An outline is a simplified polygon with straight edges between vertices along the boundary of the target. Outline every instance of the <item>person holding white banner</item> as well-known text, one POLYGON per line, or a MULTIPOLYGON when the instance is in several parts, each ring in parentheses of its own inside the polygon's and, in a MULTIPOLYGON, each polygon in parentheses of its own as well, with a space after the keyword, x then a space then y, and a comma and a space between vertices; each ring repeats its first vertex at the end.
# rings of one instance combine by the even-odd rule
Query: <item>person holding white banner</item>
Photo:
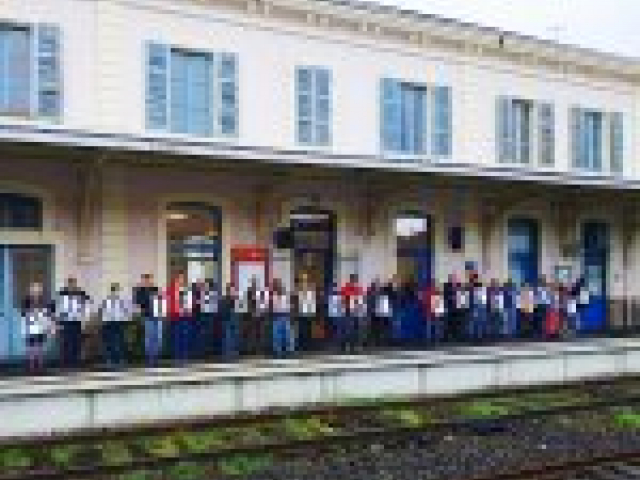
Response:
POLYGON ((190 334, 193 309, 193 291, 186 283, 186 277, 184 273, 178 273, 171 283, 167 293, 172 349, 173 358, 180 363, 187 361, 190 355, 190 334))
POLYGON ((162 350, 163 340, 163 331, 164 323, 167 317, 167 304, 166 299, 161 293, 158 287, 154 284, 154 280, 152 274, 142 274, 141 281, 133 290, 133 298, 136 310, 140 314, 144 327, 144 347, 147 366, 152 367, 156 367, 162 350))
POLYGON ((282 358, 291 355, 295 349, 295 341, 291 321, 291 299, 280 280, 274 278, 272 292, 272 313, 273 355, 277 358, 282 358))
POLYGON ((27 348, 28 366, 29 373, 33 374, 41 372, 44 368, 44 356, 47 339, 54 331, 53 315, 54 307, 51 301, 45 298, 42 283, 35 282, 30 285, 28 294, 22 303, 21 311, 23 323, 23 334, 27 348))
POLYGON ((61 366, 68 368, 76 368, 80 365, 82 345, 82 326, 84 321, 90 314, 90 297, 81 289, 77 286, 77 281, 73 276, 67 279, 67 285, 58 292, 58 298, 56 304, 56 309, 57 319, 61 333, 60 337, 61 341, 61 366))
POLYGON ((131 306, 129 301, 122 294, 119 283, 112 283, 110 287, 110 292, 100 305, 99 312, 102 323, 102 333, 104 354, 104 358, 109 368, 116 368, 122 366, 126 358, 125 335, 125 328, 127 324, 131 319, 131 306))

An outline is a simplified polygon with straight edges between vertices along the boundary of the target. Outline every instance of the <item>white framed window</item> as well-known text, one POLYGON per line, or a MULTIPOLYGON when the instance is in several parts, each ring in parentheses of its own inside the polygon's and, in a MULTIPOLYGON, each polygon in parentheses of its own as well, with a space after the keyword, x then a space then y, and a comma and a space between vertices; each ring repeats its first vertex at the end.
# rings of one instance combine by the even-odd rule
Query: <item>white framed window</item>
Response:
POLYGON ((444 86, 429 87, 424 84, 388 78, 384 78, 381 82, 380 116, 381 140, 382 150, 386 153, 396 153, 412 155, 422 155, 430 153, 434 157, 450 157, 452 153, 452 116, 451 93, 450 87, 444 86))
POLYGON ((327 146, 332 143, 332 75, 330 70, 326 68, 305 66, 296 68, 295 80, 296 98, 296 139, 298 144, 305 145, 327 146))
POLYGON ((501 96, 497 98, 496 113, 496 155, 499 163, 532 164, 536 163, 545 166, 549 166, 555 164, 555 112, 553 104, 518 98, 501 96))
POLYGON ((0 23, 0 115, 28 118, 59 120, 62 114, 61 34, 58 26, 46 24, 22 24, 0 23))
POLYGON ((609 113, 596 109, 590 109, 579 107, 572 107, 570 113, 570 126, 571 136, 570 140, 571 164, 574 169, 593 172, 616 173, 622 173, 624 166, 624 118, 622 113, 618 112, 609 113))
POLYGON ((147 128, 151 130, 194 135, 205 137, 214 136, 236 136, 238 132, 239 101, 238 96, 238 63, 236 55, 231 53, 216 53, 176 47, 150 41, 147 45, 146 66, 146 116, 147 128))

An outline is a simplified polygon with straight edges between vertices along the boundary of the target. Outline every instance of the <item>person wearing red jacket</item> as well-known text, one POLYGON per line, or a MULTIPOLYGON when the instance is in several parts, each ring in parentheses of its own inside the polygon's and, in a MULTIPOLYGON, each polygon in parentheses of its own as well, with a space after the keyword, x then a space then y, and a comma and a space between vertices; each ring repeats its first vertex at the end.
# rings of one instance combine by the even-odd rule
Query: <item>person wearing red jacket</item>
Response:
POLYGON ((190 338, 191 318, 193 307, 193 293, 187 284, 184 273, 178 273, 171 282, 166 293, 167 300, 173 358, 179 362, 183 362, 189 359, 190 352, 190 338))
POLYGON ((351 274, 347 283, 343 285, 341 292, 344 308, 346 313, 345 318, 345 335, 342 346, 343 351, 354 351, 359 338, 364 335, 358 328, 362 326, 360 319, 366 316, 366 303, 364 297, 364 290, 359 283, 357 274, 351 274))

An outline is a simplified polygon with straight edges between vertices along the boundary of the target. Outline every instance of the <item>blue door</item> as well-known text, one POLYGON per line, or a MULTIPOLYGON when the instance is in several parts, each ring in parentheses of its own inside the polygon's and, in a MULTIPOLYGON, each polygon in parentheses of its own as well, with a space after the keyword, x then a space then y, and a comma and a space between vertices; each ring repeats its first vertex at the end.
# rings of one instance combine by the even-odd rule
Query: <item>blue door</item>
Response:
POLYGON ((20 314, 20 304, 27 294, 31 283, 35 281, 42 283, 46 295, 50 296, 52 287, 52 248, 48 246, 0 246, 0 363, 9 363, 19 361, 25 354, 25 343, 23 335, 20 314))
POLYGON ((414 280, 419 288, 425 287, 433 281, 433 231, 431 217, 418 212, 407 211, 396 218, 395 229, 397 252, 397 271, 402 280, 414 280))
POLYGON ((508 265, 509 275, 516 285, 531 284, 536 283, 539 277, 540 244, 539 235, 539 228, 536 220, 525 218, 513 218, 508 221, 508 265))
POLYGON ((608 223, 600 222, 586 222, 582 225, 581 240, 583 257, 582 262, 582 270, 585 284, 590 294, 590 300, 584 311, 582 322, 582 328, 588 331, 596 331, 606 326, 607 314, 607 297, 608 267, 610 235, 608 223))

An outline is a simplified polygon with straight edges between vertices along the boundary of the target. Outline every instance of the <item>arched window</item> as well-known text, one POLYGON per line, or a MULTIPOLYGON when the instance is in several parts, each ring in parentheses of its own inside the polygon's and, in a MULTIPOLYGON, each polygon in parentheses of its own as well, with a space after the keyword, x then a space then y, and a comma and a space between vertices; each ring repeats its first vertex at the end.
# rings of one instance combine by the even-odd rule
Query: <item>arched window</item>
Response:
POLYGON ((213 280, 220 286, 222 245, 221 240, 221 214, 219 208, 200 203, 181 202, 169 204, 166 211, 167 229, 167 244, 168 272, 169 278, 180 272, 185 273, 190 282, 207 279, 213 280))
POLYGON ((0 229, 37 230, 42 230, 43 224, 43 210, 41 200, 35 197, 12 193, 4 193, 0 192, 0 229))

